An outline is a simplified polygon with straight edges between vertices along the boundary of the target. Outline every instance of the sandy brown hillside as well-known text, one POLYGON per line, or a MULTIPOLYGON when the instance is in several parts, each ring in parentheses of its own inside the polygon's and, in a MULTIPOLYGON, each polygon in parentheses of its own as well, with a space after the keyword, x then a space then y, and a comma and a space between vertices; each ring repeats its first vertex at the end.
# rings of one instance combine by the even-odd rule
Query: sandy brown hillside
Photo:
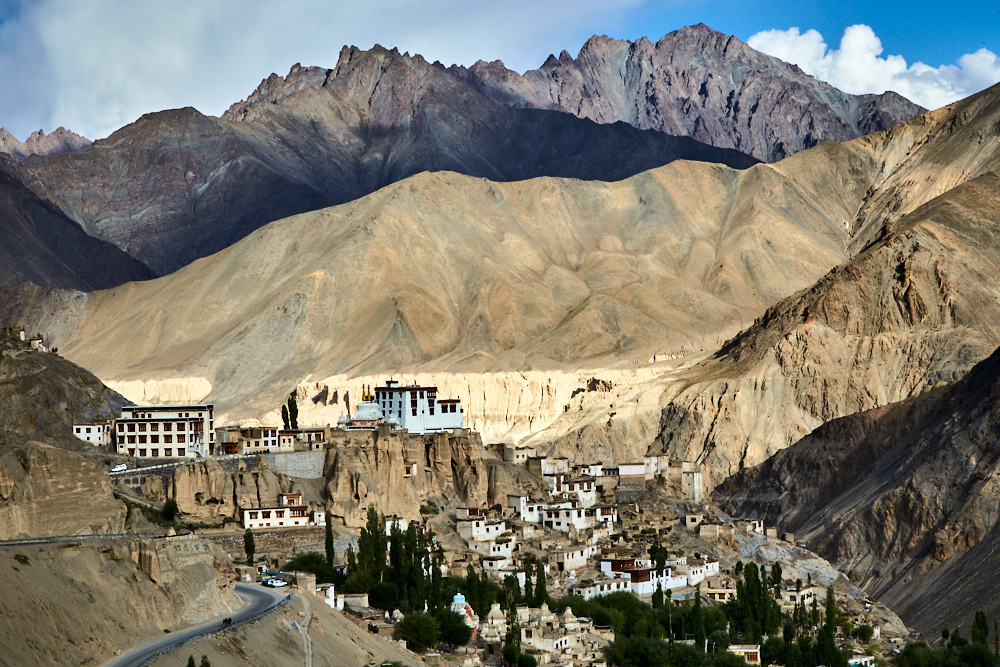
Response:
POLYGON ((835 167, 860 176, 874 171, 874 162, 855 147, 828 145, 816 152, 811 170, 793 161, 741 171, 704 163, 676 163, 615 184, 546 179, 501 184, 454 174, 421 174, 353 203, 272 223, 234 246, 164 278, 74 299, 79 319, 45 318, 48 296, 35 303, 24 293, 21 300, 52 327, 61 351, 107 380, 185 377, 205 378, 211 389, 210 399, 248 412, 277 403, 304 376, 414 368, 479 370, 559 367, 649 358, 652 353, 715 346, 785 294, 801 289, 844 259, 847 233, 868 184, 857 176, 830 183, 826 172, 835 167))
POLYGON ((857 142, 870 150, 882 166, 858 214, 851 246, 863 248, 848 263, 836 268, 810 289, 781 301, 709 362, 686 374, 687 387, 670 398, 663 415, 657 448, 707 460, 718 480, 746 465, 754 465, 831 419, 907 398, 939 382, 956 380, 1000 344, 1000 238, 996 235, 1000 214, 1000 139, 994 129, 1000 117, 1000 87, 857 142))

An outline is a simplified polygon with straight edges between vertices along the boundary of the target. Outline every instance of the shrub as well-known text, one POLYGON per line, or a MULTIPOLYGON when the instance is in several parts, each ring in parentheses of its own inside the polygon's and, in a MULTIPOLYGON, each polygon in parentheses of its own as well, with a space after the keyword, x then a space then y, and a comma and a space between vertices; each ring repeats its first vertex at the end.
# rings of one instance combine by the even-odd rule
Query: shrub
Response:
POLYGON ((421 651, 435 645, 438 640, 438 624, 432 616, 417 612, 413 612, 404 616, 397 626, 397 630, 400 636, 405 640, 412 650, 421 651))
POLYGON ((176 500, 171 498, 165 502, 161 511, 161 515, 166 521, 171 522, 178 516, 178 506, 176 500))

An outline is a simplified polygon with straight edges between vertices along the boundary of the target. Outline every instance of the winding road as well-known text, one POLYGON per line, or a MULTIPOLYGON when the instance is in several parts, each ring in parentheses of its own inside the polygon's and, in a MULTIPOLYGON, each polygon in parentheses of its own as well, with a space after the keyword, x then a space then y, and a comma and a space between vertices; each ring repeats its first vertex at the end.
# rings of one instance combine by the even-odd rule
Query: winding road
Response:
MULTIPOLYGON (((221 618, 190 628, 169 634, 136 647, 106 663, 104 667, 138 667, 162 652, 172 650, 193 639, 209 635, 224 628, 221 618)), ((243 584, 237 583, 236 592, 249 603, 239 611, 230 615, 233 620, 233 627, 243 620, 269 609, 287 596, 281 589, 270 589, 257 584, 243 584)))

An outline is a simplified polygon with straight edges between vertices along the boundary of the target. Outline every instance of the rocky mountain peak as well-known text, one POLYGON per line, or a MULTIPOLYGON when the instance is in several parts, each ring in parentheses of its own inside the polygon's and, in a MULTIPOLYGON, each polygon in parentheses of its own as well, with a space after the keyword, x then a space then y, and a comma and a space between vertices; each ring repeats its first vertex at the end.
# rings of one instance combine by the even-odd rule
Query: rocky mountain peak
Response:
POLYGON ((226 120, 247 121, 259 116, 263 108, 270 104, 275 104, 280 100, 292 94, 308 88, 322 86, 330 70, 312 66, 303 68, 300 63, 296 63, 290 69, 288 75, 282 77, 274 73, 262 81, 251 95, 244 100, 233 104, 221 117, 226 120))
POLYGON ((41 129, 31 133, 26 141, 22 143, 4 128, 0 128, 0 152, 8 153, 15 161, 22 161, 31 155, 47 155, 81 150, 91 146, 92 142, 84 137, 68 130, 61 126, 47 136, 41 129))

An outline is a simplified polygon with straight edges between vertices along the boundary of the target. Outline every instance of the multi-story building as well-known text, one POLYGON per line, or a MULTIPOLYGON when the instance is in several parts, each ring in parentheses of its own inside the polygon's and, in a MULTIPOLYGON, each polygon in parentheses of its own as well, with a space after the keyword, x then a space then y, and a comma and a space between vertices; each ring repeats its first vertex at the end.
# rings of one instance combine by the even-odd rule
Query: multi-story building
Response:
POLYGON ((111 423, 75 423, 73 426, 73 432, 76 437, 84 441, 94 445, 106 445, 111 443, 111 423))
POLYGON ((241 508, 242 519, 244 527, 252 529, 258 528, 273 527, 306 526, 309 522, 309 509, 303 503, 302 495, 297 493, 279 494, 279 503, 277 507, 249 507, 241 508))
POLYGON ((173 458, 215 455, 214 404, 201 404, 195 405, 123 406, 121 417, 115 420, 116 447, 119 454, 140 458, 173 458))
POLYGON ((438 399, 437 394, 437 387, 412 385, 400 387, 397 381, 389 380, 386 385, 375 389, 374 400, 386 421, 397 423, 402 428, 411 433, 424 433, 462 429, 464 414, 458 399, 438 399))
POLYGON ((217 449, 219 454, 228 455, 266 453, 281 451, 293 451, 290 443, 285 450, 281 448, 278 435, 279 427, 253 427, 225 426, 217 429, 216 434, 217 449))

